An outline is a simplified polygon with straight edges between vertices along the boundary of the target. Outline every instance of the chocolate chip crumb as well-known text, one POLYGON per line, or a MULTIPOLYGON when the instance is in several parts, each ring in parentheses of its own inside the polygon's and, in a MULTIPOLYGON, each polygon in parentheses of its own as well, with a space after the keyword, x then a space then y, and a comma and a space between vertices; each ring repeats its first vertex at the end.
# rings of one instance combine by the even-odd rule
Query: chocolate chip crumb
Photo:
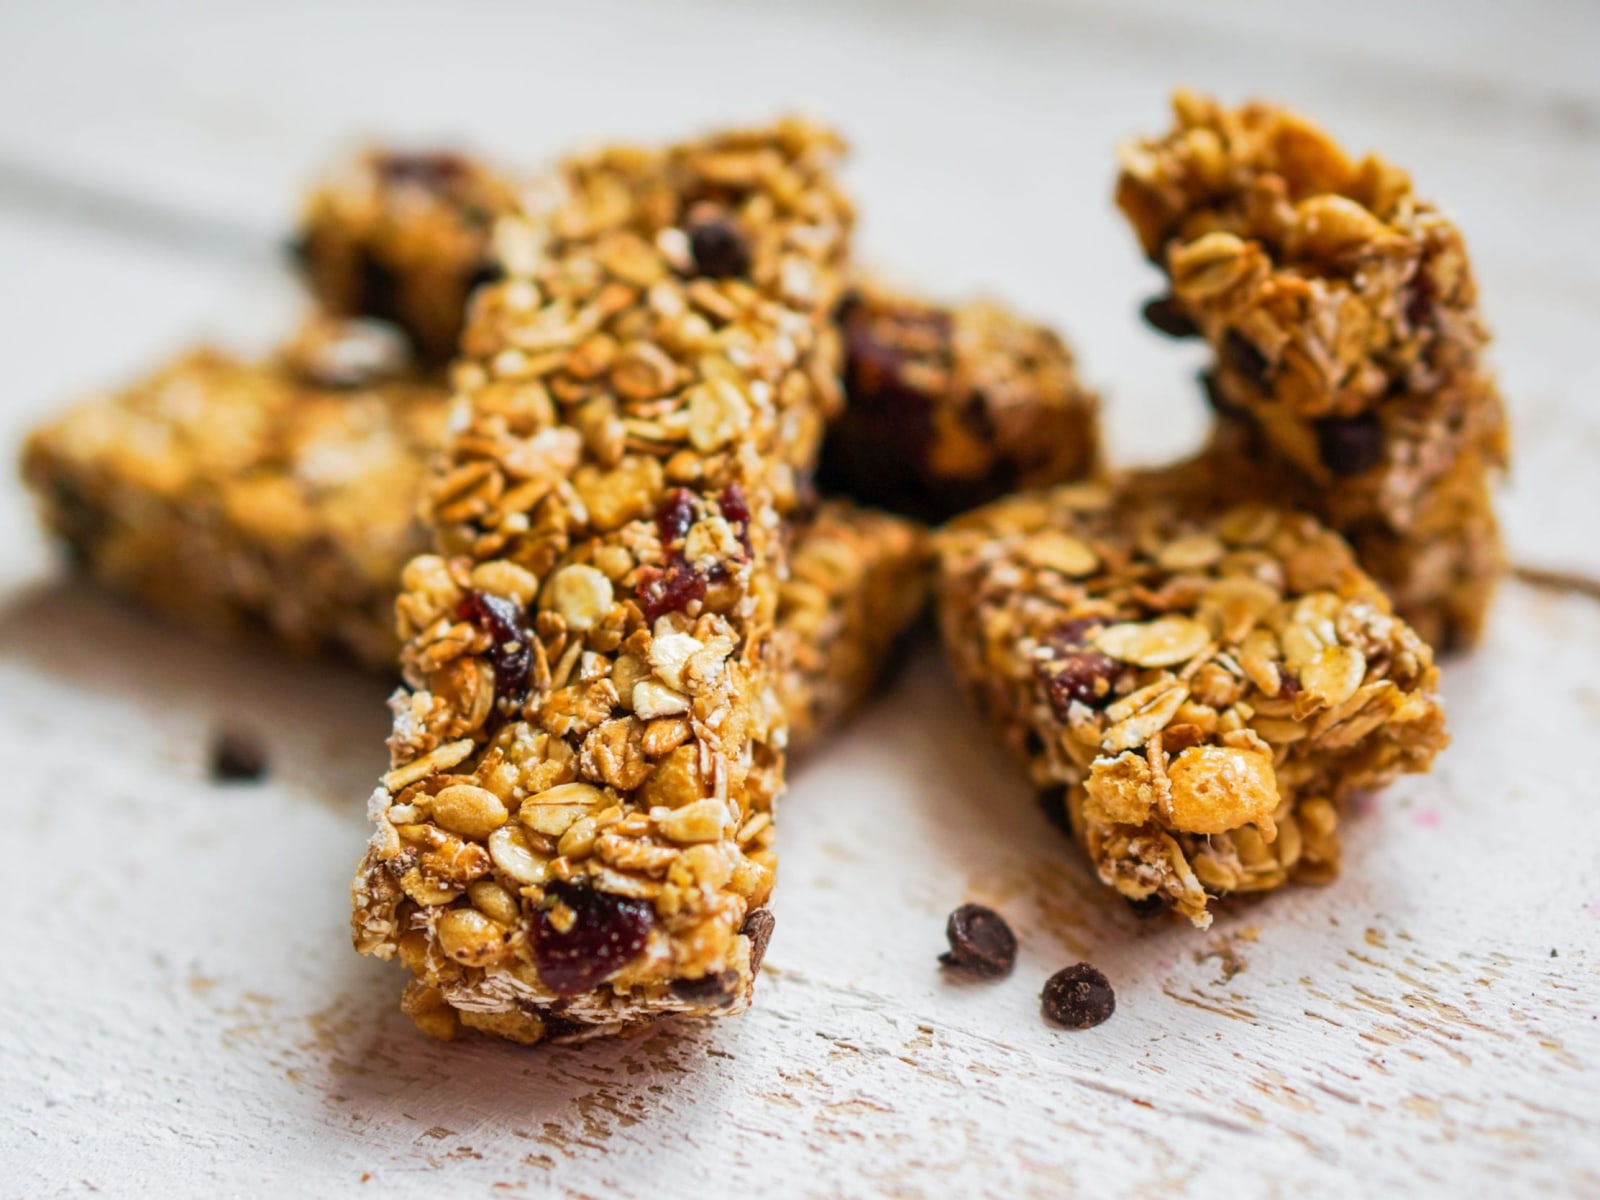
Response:
POLYGON ((1084 1030, 1100 1025, 1111 1016, 1115 1008, 1114 992, 1108 980, 1099 970, 1087 963, 1081 962, 1058 972, 1047 981, 1042 994, 1042 1011, 1048 1021, 1069 1029, 1084 1030))
POLYGON ((268 764, 265 749, 260 741, 254 734, 238 729, 221 729, 214 734, 211 747, 210 774, 213 781, 224 783, 257 782, 266 777, 268 764))
POLYGON ((1125 897, 1126 903, 1135 916, 1142 920, 1153 918, 1162 914, 1168 910, 1168 906, 1160 893, 1156 892, 1139 899, 1125 897))
POLYGON ((1003 918, 994 910, 978 904, 965 904, 956 909, 949 917, 946 931, 950 950, 939 957, 942 965, 963 970, 982 977, 1003 977, 1010 974, 1015 965, 1017 942, 1015 935, 1003 918))
POLYGON ((1384 438, 1381 424, 1375 415, 1370 413, 1348 418, 1324 418, 1313 423, 1321 461, 1335 476, 1346 477, 1360 474, 1380 464, 1384 455, 1384 438))
POLYGON ((692 255, 697 273, 704 276, 724 278, 743 275, 749 270, 751 259, 750 250, 742 234, 730 220, 718 218, 697 222, 689 231, 692 255))
POLYGON ((741 927, 740 933, 750 939, 750 970, 752 978, 758 974, 772 933, 775 927, 775 918, 769 909, 759 908, 748 913, 741 927))
POLYGON ((1143 306, 1142 315, 1150 326, 1164 335, 1175 338, 1186 338, 1198 334, 1198 328, 1173 295, 1152 298, 1143 306))

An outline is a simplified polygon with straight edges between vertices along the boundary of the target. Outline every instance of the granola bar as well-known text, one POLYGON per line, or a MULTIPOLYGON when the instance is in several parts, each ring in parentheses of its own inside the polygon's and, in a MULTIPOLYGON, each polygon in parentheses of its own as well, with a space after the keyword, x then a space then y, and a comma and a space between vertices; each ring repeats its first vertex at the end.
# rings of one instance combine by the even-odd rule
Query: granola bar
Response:
POLYGON ((262 365, 210 349, 192 350, 121 393, 91 397, 32 434, 24 447, 22 468, 48 528, 64 541, 90 577, 190 626, 219 634, 265 629, 277 641, 302 653, 338 652, 371 666, 392 670, 397 651, 393 630, 393 603, 402 566, 427 543, 414 517, 429 458, 443 442, 447 396, 441 384, 408 371, 403 341, 373 326, 330 329, 316 321, 286 353, 262 365))
POLYGON ((370 805, 377 829, 353 885, 355 942, 363 953, 400 958, 413 975, 403 1006, 428 1033, 451 1037, 461 1026, 520 1041, 571 1040, 624 1032, 666 1015, 736 1013, 747 1005, 771 920, 765 907, 773 882, 771 805, 782 784, 784 723, 775 695, 773 627, 785 562, 786 525, 838 397, 836 337, 826 318, 839 297, 852 213, 830 178, 841 147, 831 134, 796 120, 764 130, 726 134, 660 151, 611 149, 564 164, 551 205, 501 219, 496 254, 507 278, 477 292, 453 380, 468 406, 426 500, 438 550, 407 565, 399 605, 406 687, 394 697, 393 765, 370 805))
POLYGON ((1078 380, 1073 354, 1056 334, 985 301, 947 307, 902 295, 866 282, 853 287, 837 315, 845 339, 847 405, 828 430, 821 478, 823 486, 881 507, 936 522, 1012 491, 1090 477, 1100 465, 1098 398, 1078 380))
POLYGON ((304 278, 323 310, 334 315, 365 316, 393 323, 408 334, 423 359, 442 362, 455 353, 467 300, 473 289, 496 275, 491 242, 494 221, 515 204, 515 186, 494 167, 455 151, 408 152, 373 147, 332 173, 308 196, 292 246, 304 278))
POLYGON ((1442 543, 1419 532, 1446 502, 1434 492, 1462 492, 1467 463, 1475 464, 1483 506, 1474 535, 1455 539, 1463 556, 1444 572, 1461 581, 1440 628, 1446 644, 1475 638, 1501 561, 1487 493, 1506 463, 1508 434, 1502 399, 1483 354, 1488 338, 1464 241, 1455 221, 1416 194, 1406 173, 1374 154, 1355 162, 1321 130, 1293 112, 1256 102, 1231 111, 1190 92, 1175 95, 1176 126, 1168 134, 1124 146, 1116 198, 1151 259, 1167 274, 1171 294, 1147 305, 1146 316, 1164 333, 1203 336, 1216 355, 1203 381, 1221 417, 1256 427, 1253 449, 1271 477, 1296 481, 1294 491, 1320 518, 1353 541, 1359 553, 1383 541, 1388 552, 1361 560, 1399 598, 1410 596, 1416 575, 1436 576, 1439 566, 1409 562, 1412 552, 1438 558, 1442 543))
POLYGON ((1087 851, 1102 880, 1133 903, 1165 905, 1205 927, 1211 898, 1331 878, 1339 864, 1339 806, 1351 793, 1377 787, 1398 773, 1425 770, 1446 740, 1431 649, 1391 611, 1382 591, 1359 569, 1347 544, 1307 514, 1260 505, 1207 509, 1204 461, 1164 472, 1011 497, 958 519, 936 535, 937 595, 945 647, 963 684, 1087 851))
MULTIPOLYGON (((254 364, 212 349, 192 350, 122 393, 92 398, 33 434, 24 452, 24 474, 37 495, 45 522, 96 580, 184 623, 222 634, 266 632, 302 653, 335 651, 375 669, 393 671, 401 649, 394 632, 394 604, 405 562, 428 549, 428 534, 416 516, 431 458, 444 443, 449 392, 405 368, 402 348, 369 325, 313 320, 280 355, 254 364)), ((780 586, 776 619, 781 652, 777 691, 787 717, 791 753, 814 744, 871 695, 897 642, 922 611, 926 538, 914 523, 836 499, 823 499, 813 517, 795 527, 790 576, 780 586)))

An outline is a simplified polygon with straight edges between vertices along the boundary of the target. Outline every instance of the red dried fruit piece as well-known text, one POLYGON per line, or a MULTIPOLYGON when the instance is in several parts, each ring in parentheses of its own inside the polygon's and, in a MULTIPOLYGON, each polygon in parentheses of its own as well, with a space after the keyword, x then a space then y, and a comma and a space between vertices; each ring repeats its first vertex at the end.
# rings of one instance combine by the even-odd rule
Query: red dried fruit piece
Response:
POLYGON ((696 513, 693 493, 684 488, 676 488, 669 492, 657 509, 655 518, 662 547, 665 551, 684 539, 695 521, 696 513))
POLYGON ((1111 697, 1113 680, 1119 669, 1116 662, 1098 651, 1086 649, 1062 652, 1058 657, 1038 661, 1035 672, 1043 684, 1053 712, 1059 721, 1067 720, 1070 705, 1074 700, 1095 709, 1105 704, 1111 697))
POLYGON ((748 558, 752 553, 749 531, 751 514, 746 497, 738 482, 734 481, 729 483, 720 494, 718 501, 723 518, 737 527, 737 535, 748 558))
POLYGON ((476 591, 469 591, 458 605, 457 619, 468 621, 493 639, 486 655, 494 673, 496 702, 519 701, 526 693, 532 666, 532 632, 527 623, 525 612, 514 602, 506 598, 476 591))
POLYGON ((575 920, 566 931, 558 930, 551 921, 550 908, 540 910, 530 929, 530 943, 541 982, 560 995, 572 995, 589 991, 622 969, 645 949, 655 919, 654 910, 647 902, 595 890, 580 883, 560 882, 547 885, 546 895, 572 911, 575 920))
POLYGON ((708 579, 695 571, 680 559, 670 563, 665 570, 647 567, 639 569, 638 590, 640 606, 646 621, 652 625, 663 614, 685 610, 690 603, 704 598, 708 587, 708 579))

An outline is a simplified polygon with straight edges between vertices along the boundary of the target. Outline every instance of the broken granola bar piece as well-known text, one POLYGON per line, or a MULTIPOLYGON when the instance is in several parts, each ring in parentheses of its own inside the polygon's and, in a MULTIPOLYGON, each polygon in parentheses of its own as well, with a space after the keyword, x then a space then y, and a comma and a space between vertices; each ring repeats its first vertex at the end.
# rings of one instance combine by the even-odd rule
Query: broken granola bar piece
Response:
POLYGON ((1350 794, 1379 786, 1401 772, 1425 770, 1446 741, 1430 648, 1394 614, 1383 592, 1360 570, 1348 545, 1306 514, 1259 505, 1209 510, 1188 468, 1012 497, 958 519, 936 535, 937 597, 946 650, 963 684, 1012 750, 1025 760, 1033 783, 1057 796, 1102 880, 1132 901, 1159 900, 1204 927, 1212 897, 1330 878, 1338 868, 1338 806, 1350 794))
POLYGON ((945 307, 862 282, 849 293, 837 316, 845 342, 846 407, 831 425, 824 451, 821 486, 877 506, 935 522, 1018 489, 1083 479, 1098 469, 1100 454, 1097 396, 1080 382, 1072 353, 1053 331, 1020 319, 996 304, 977 302, 945 307))
POLYGON ((392 608, 401 568, 428 543, 414 516, 430 457, 443 442, 448 399, 443 386, 406 368, 391 338, 370 329, 315 322, 285 355, 257 364, 211 349, 192 350, 122 392, 91 397, 28 437, 21 466, 47 527, 68 545, 76 562, 96 581, 204 633, 238 634, 262 630, 300 654, 335 652, 392 672, 397 652, 392 608))
POLYGON ((420 356, 429 361, 446 361, 455 351, 467 300, 475 288, 496 274, 491 246, 494 220, 514 206, 515 188, 504 175, 481 161, 450 149, 414 152, 372 147, 327 176, 306 200, 292 250, 306 281, 321 307, 334 316, 364 316, 392 323, 409 334, 420 356))
POLYGON ((928 558, 926 529, 914 522, 836 499, 823 499, 815 515, 796 528, 788 578, 780 584, 777 617, 777 696, 786 716, 790 755, 802 753, 850 716, 878 687, 904 638, 921 614, 926 600, 928 558))
POLYGON ((784 720, 776 695, 774 632, 791 518, 838 395, 838 339, 827 318, 840 294, 853 211, 831 180, 842 147, 828 131, 793 120, 658 150, 615 148, 564 163, 548 207, 502 218, 495 243, 505 278, 477 293, 453 379, 467 406, 425 503, 438 550, 407 565, 399 605, 406 687, 394 697, 393 767, 371 800, 376 832, 353 885, 355 944, 364 953, 400 958, 414 976, 403 1005, 427 1032, 448 1037, 463 1026, 519 1041, 575 1040, 624 1032, 671 1014, 739 1013, 753 990, 751 918, 765 907, 773 883, 771 804, 783 781, 784 720))
POLYGON ((1416 194, 1407 173, 1375 155, 1353 160, 1320 129, 1293 112, 1258 102, 1230 110, 1191 92, 1174 96, 1175 128, 1159 138, 1137 140, 1123 148, 1116 198, 1147 254, 1166 274, 1170 293, 1146 311, 1162 332, 1204 336, 1215 356, 1203 382, 1220 418, 1253 426, 1253 447, 1269 478, 1290 480, 1299 502, 1353 542, 1365 565, 1413 611, 1411 576, 1448 574, 1458 581, 1441 629, 1449 642, 1471 642, 1480 626, 1501 558, 1486 496, 1508 459, 1508 433, 1503 401, 1483 353, 1490 336, 1479 314, 1476 285, 1461 231, 1448 215, 1416 194), (1420 530, 1447 502, 1433 494, 1462 492, 1464 463, 1473 463, 1485 507, 1471 539, 1457 539, 1463 559, 1441 568, 1439 543, 1420 530), (1413 570, 1401 557, 1413 551, 1434 556, 1413 570), (1381 559, 1367 552, 1382 539, 1388 550, 1381 559))

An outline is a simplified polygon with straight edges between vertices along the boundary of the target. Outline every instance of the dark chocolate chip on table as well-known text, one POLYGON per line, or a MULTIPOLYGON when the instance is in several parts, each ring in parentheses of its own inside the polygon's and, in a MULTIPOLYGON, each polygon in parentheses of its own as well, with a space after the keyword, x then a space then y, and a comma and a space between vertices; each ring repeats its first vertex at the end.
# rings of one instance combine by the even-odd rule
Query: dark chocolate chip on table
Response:
POLYGON ((985 977, 1002 977, 1010 974, 1016 964, 1017 940, 1009 926, 997 912, 983 905, 965 903, 950 914, 946 931, 950 949, 940 956, 940 964, 985 977))
POLYGON ((238 729, 221 729, 214 734, 211 747, 210 774, 214 781, 226 783, 261 781, 267 774, 267 756, 261 741, 254 734, 238 729))
POLYGON ((1081 962, 1055 973, 1046 983, 1042 995, 1042 1010, 1046 1020, 1069 1029, 1084 1030, 1100 1025, 1111 1016, 1115 1008, 1115 993, 1103 973, 1088 963, 1081 962))

